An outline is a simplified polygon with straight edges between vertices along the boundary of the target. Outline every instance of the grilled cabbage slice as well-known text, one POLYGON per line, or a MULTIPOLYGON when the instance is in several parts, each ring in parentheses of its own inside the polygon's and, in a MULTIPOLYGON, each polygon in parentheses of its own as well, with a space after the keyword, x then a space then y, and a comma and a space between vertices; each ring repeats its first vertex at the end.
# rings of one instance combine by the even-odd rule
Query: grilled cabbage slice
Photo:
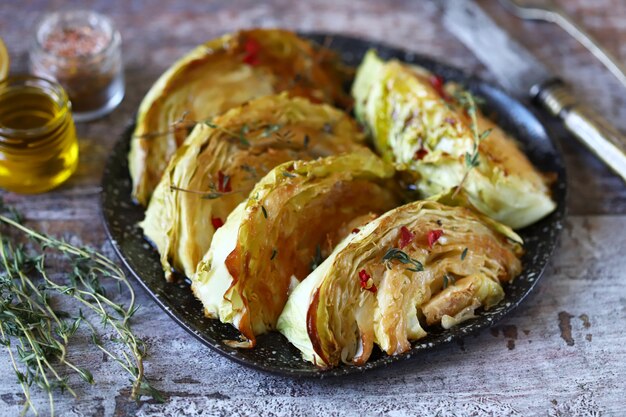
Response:
MULTIPOLYGON (((414 174, 418 191, 425 197, 440 193, 460 184, 466 171, 466 154, 473 154, 474 137, 471 120, 466 111, 467 107, 461 106, 454 96, 463 90, 453 84, 443 85, 441 79, 421 68, 407 65, 396 61, 382 62, 373 51, 369 51, 358 69, 352 92, 355 99, 355 112, 358 118, 371 132, 376 147, 387 160, 394 162, 399 170, 414 174)), ((536 170, 517 146, 513 139, 477 109, 478 129, 480 133, 491 129, 491 133, 479 144, 478 166, 471 170, 463 186, 474 206, 483 213, 513 228, 522 228, 535 222, 554 210, 556 204, 552 201, 545 177, 536 170)))
MULTIPOLYGON (((417 201, 394 209, 366 225, 357 234, 351 235, 341 242, 324 262, 297 286, 290 296, 276 326, 302 353, 304 358, 321 367, 332 367, 341 363, 361 365, 367 361, 375 343, 390 356, 410 350, 410 342, 426 336, 424 325, 441 324, 448 327, 472 316, 475 309, 481 306, 486 309, 498 303, 504 295, 500 282, 511 280, 521 272, 521 247, 484 222, 470 210, 462 207, 450 207, 434 201, 417 201)), ((507 234, 514 236, 514 232, 508 228, 507 234)))
POLYGON ((345 113, 328 105, 314 104, 303 98, 291 98, 284 93, 276 96, 268 96, 254 100, 243 106, 235 108, 216 118, 209 124, 198 124, 171 160, 148 206, 145 218, 141 225, 146 236, 158 248, 166 278, 170 279, 172 266, 191 277, 199 261, 209 248, 215 229, 220 226, 235 207, 244 200, 257 181, 274 167, 287 161, 310 159, 364 148, 363 137, 354 121, 345 113))
POLYGON ((307 161, 288 162, 273 169, 253 189, 248 200, 240 204, 228 218, 223 228, 217 231, 210 249, 198 267, 192 286, 194 293, 203 303, 206 315, 234 325, 247 340, 236 345, 244 348, 254 346, 255 336, 273 329, 287 299, 290 284, 295 283, 307 276, 313 267, 340 241, 362 222, 371 220, 370 215, 382 213, 400 204, 397 195, 388 181, 394 173, 393 167, 368 150, 307 161))
POLYGON ((129 158, 130 171, 133 184, 133 196, 142 204, 146 205, 170 158, 188 134, 189 122, 205 120, 252 99, 284 91, 288 91, 293 96, 307 97, 316 102, 324 102, 341 106, 350 104, 350 97, 343 93, 342 85, 349 75, 339 64, 335 54, 317 47, 289 31, 270 29, 243 30, 215 39, 197 47, 178 61, 160 77, 147 94, 140 106, 129 158), (183 118, 186 122, 176 124, 183 118))

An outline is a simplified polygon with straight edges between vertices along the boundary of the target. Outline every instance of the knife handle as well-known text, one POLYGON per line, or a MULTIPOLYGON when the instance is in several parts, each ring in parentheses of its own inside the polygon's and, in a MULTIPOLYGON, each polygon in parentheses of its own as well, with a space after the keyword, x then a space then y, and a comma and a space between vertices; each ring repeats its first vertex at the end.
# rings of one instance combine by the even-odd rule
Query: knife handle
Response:
POLYGON ((568 87, 560 81, 555 81, 541 87, 535 96, 535 100, 543 107, 553 115, 561 119, 568 130, 599 158, 603 161, 626 182, 626 137, 615 128, 605 119, 596 112, 588 107, 579 103, 568 87))

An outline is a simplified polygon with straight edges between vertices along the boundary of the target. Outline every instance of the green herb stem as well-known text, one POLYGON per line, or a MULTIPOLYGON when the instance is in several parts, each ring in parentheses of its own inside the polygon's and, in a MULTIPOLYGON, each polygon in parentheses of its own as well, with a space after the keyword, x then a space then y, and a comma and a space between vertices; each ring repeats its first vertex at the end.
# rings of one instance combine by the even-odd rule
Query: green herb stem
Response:
POLYGON ((463 187, 470 173, 474 168, 478 167, 480 163, 479 158, 479 146, 482 141, 488 137, 491 132, 491 129, 486 130, 481 134, 478 127, 476 100, 471 93, 467 91, 464 91, 455 97, 460 105, 464 107, 471 119, 472 147, 472 152, 466 152, 465 157, 465 172, 460 182, 456 187, 452 197, 455 198, 463 187))
MULTIPOLYGON (((6 236, 0 235, 0 257, 4 272, 0 271, 0 334, 25 397, 23 415, 30 407, 36 415, 38 411, 32 403, 30 388, 34 383, 48 393, 50 412, 54 416, 54 399, 53 392, 57 389, 77 395, 68 383, 68 378, 60 375, 58 370, 60 365, 66 366, 88 383, 93 383, 93 377, 90 371, 78 366, 67 359, 67 348, 71 338, 83 323, 90 329, 95 346, 120 365, 132 378, 131 398, 138 399, 141 394, 151 395, 157 401, 163 400, 159 392, 150 385, 144 374, 143 359, 146 355, 145 344, 132 332, 130 320, 137 310, 134 291, 122 269, 113 261, 91 248, 80 248, 30 229, 10 217, 0 214, 0 222, 12 227, 21 232, 37 243, 41 251, 33 255, 28 254, 22 247, 13 245, 6 236), (80 309, 77 317, 62 317, 50 305, 51 294, 70 298, 99 318, 101 328, 111 327, 115 334, 114 340, 122 343, 125 347, 118 355, 110 351, 100 342, 95 326, 90 323, 80 309), (55 250, 65 255, 72 265, 66 282, 60 283, 49 276, 46 264, 46 250, 55 250), (126 305, 118 304, 107 297, 101 283, 102 279, 110 279, 127 288, 129 301, 126 305), (37 273, 40 282, 31 278, 31 273, 37 273)), ((0 210, 7 211, 0 200, 0 210)), ((16 217, 12 209, 7 209, 16 217)))

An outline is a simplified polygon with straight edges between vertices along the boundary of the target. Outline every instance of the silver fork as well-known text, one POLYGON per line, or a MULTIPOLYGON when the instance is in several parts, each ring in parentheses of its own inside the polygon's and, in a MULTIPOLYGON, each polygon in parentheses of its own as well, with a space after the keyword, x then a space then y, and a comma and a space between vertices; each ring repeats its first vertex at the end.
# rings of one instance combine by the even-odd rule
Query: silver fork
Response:
POLYGON ((582 44, 619 80, 624 87, 626 87, 626 70, 619 60, 604 48, 583 28, 573 20, 552 0, 500 0, 501 4, 520 18, 528 20, 541 20, 556 23, 568 33, 582 44))

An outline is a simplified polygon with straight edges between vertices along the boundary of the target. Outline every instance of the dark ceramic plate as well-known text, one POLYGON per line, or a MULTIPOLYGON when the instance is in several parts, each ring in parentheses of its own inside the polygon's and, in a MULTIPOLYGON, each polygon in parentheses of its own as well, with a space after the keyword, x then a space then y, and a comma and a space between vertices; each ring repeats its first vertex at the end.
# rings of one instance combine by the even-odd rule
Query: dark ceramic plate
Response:
MULTIPOLYGON (((143 238, 137 223, 144 218, 143 208, 134 204, 130 198, 131 186, 126 159, 133 125, 127 129, 111 154, 103 176, 102 211, 107 232, 119 256, 138 281, 162 308, 180 325, 209 347, 235 361, 247 366, 283 375, 320 377, 351 374, 405 360, 419 355, 421 351, 433 348, 491 326, 518 305, 532 289, 542 274, 557 242, 565 216, 566 175, 561 152, 542 124, 532 112, 498 88, 468 76, 461 71, 419 55, 383 45, 379 43, 333 34, 330 47, 339 52, 347 64, 357 66, 368 48, 376 48, 383 59, 394 58, 421 65, 441 75, 446 79, 459 81, 485 99, 487 112, 494 115, 502 126, 518 138, 531 161, 543 171, 557 173, 557 179, 553 188, 553 195, 559 207, 550 216, 520 232, 526 243, 526 253, 523 259, 524 273, 511 284, 505 286, 506 298, 497 306, 473 319, 449 330, 431 329, 427 337, 414 343, 411 351, 391 358, 375 350, 366 366, 342 366, 324 372, 302 360, 298 351, 280 334, 272 333, 258 337, 258 346, 250 350, 229 348, 222 340, 236 339, 237 333, 231 326, 204 317, 201 305, 193 296, 185 279, 172 285, 164 280, 157 252, 143 238)), ((309 37, 321 43, 326 35, 310 35, 309 37)))

